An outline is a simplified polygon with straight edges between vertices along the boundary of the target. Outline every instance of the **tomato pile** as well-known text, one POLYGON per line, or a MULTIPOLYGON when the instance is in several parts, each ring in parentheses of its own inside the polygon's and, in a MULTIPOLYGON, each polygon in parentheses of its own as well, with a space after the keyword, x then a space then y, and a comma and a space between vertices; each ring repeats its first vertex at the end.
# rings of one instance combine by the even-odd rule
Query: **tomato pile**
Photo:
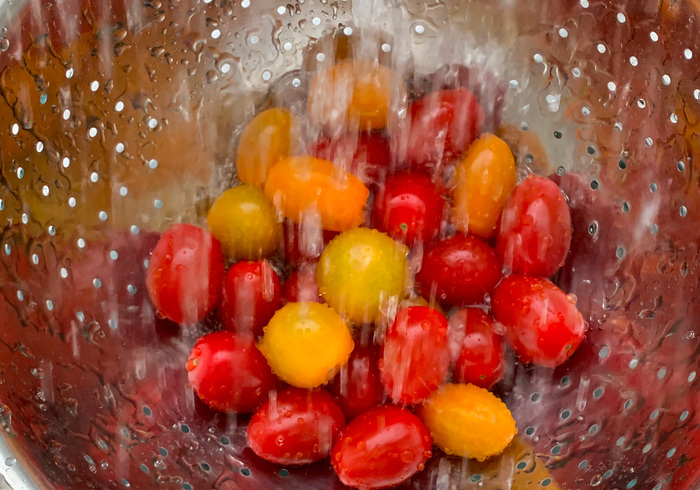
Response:
POLYGON ((490 391, 504 376, 508 347, 520 362, 551 368, 565 363, 582 341, 587 327, 573 297, 548 280, 564 264, 573 232, 567 200, 553 180, 532 174, 519 183, 516 161, 507 143, 483 129, 488 116, 477 97, 464 86, 438 90, 412 101, 403 117, 398 117, 397 102, 408 97, 405 82, 390 68, 367 61, 345 60, 314 73, 305 116, 278 107, 262 111, 245 127, 238 144, 237 171, 241 184, 222 193, 207 212, 207 230, 188 224, 173 225, 161 238, 150 259, 146 285, 157 313, 188 328, 214 313, 222 329, 202 336, 195 342, 186 365, 190 385, 203 402, 218 411, 253 414, 247 430, 248 445, 260 458, 282 465, 308 464, 327 458, 343 484, 359 488, 383 488, 401 484, 423 469, 434 450, 481 461, 501 453, 517 434, 516 424, 506 405, 490 391))

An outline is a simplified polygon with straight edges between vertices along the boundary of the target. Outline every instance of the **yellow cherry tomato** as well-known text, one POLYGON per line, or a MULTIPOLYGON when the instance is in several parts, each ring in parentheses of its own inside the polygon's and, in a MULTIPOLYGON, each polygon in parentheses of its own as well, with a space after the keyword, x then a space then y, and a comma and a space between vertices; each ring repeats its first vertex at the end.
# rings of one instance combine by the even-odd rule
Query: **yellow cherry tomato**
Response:
POLYGON ((461 162, 456 167, 453 211, 456 226, 461 231, 487 239, 493 236, 503 207, 508 196, 515 187, 517 178, 514 158, 508 145, 501 139, 491 134, 486 134, 471 145, 461 162))
POLYGON ((308 115, 313 124, 334 128, 347 127, 353 129, 368 130, 386 128, 393 100, 399 100, 405 96, 406 90, 404 83, 398 74, 389 68, 371 61, 345 60, 335 65, 320 70, 313 75, 308 101, 308 115))
POLYGON ((263 337, 258 346, 274 373, 288 384, 301 388, 314 388, 330 380, 347 361, 354 347, 354 343, 347 323, 329 306, 314 302, 288 303, 278 310, 265 328, 263 337))
POLYGON ((515 421, 505 404, 488 390, 469 384, 446 384, 432 394, 419 409, 419 415, 432 434, 435 444, 447 454, 476 459, 482 461, 503 452, 513 439, 517 432, 515 421))
POLYGON ((364 209, 370 191, 356 176, 334 165, 329 161, 308 156, 288 158, 278 163, 270 170, 265 186, 265 194, 286 217, 297 223, 301 223, 305 214, 315 213, 320 217, 322 229, 335 231, 343 231, 358 226, 363 222, 365 214, 364 209))
POLYGON ((248 124, 242 132, 238 146, 236 165, 239 179, 244 183, 258 185, 264 185, 269 169, 278 162, 290 156, 295 138, 296 118, 289 110, 281 108, 273 108, 264 111, 254 117, 248 124))
POLYGON ((219 196, 210 209, 207 218, 207 223, 210 231, 222 244, 225 254, 229 257, 236 260, 252 260, 267 256, 277 249, 282 235, 281 225, 278 220, 274 208, 261 189, 251 185, 241 185, 228 190, 219 196))
POLYGON ((316 278, 320 293, 326 302, 353 323, 374 322, 385 303, 392 300, 398 302, 404 297, 405 283, 407 275, 407 248, 393 240, 388 236, 375 230, 363 228, 357 228, 343 233, 332 240, 325 249, 316 268, 316 278))

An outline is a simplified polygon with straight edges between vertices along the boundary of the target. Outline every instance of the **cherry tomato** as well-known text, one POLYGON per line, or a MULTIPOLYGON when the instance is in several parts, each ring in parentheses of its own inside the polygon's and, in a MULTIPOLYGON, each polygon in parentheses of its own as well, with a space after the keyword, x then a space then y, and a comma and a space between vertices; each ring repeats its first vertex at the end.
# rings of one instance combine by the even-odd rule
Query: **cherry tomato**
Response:
POLYGON ((426 249, 421 268, 417 277, 422 292, 425 297, 433 296, 446 305, 456 306, 483 303, 485 295, 491 292, 502 277, 500 260, 493 249, 483 241, 475 237, 460 235, 433 244, 426 249))
POLYGON ((272 204, 258 187, 248 185, 241 185, 225 191, 214 203, 209 211, 207 218, 207 224, 212 233, 222 244, 226 255, 235 260, 254 260, 267 256, 276 250, 279 244, 281 236, 281 228, 272 204))
POLYGON ((301 264, 311 261, 317 261, 325 247, 334 237, 338 235, 338 232, 320 229, 319 225, 311 220, 304 224, 297 224, 290 220, 285 220, 283 228, 284 230, 284 255, 285 259, 293 264, 301 264))
POLYGON ((451 90, 442 90, 426 96, 412 103, 409 108, 409 122, 405 131, 401 135, 402 141, 399 145, 406 145, 406 161, 409 166, 416 169, 440 167, 443 163, 459 158, 479 134, 485 118, 484 110, 472 92, 464 88, 451 90))
POLYGON ((358 226, 364 221, 364 209, 369 193, 368 188, 354 175, 334 166, 332 162, 312 157, 291 157, 278 163, 270 170, 265 186, 265 193, 285 216, 298 224, 313 221, 316 226, 328 230, 341 231, 358 226))
POLYGON ((348 420, 352 419, 358 415, 380 404, 383 397, 383 389, 378 366, 379 354, 379 347, 372 345, 363 346, 357 343, 346 366, 342 368, 328 389, 335 397, 348 420))
POLYGON ((443 381, 447 375, 450 363, 450 356, 448 344, 448 323, 444 315, 431 308, 423 306, 413 306, 399 311, 394 321, 387 329, 380 366, 383 384, 386 392, 395 403, 406 404, 420 403, 430 395, 443 381))
POLYGON ((327 68, 324 68, 315 73, 312 80, 308 100, 308 115, 313 124, 330 128, 346 128, 364 130, 380 129, 386 126, 394 104, 405 98, 405 86, 398 74, 386 67, 370 61, 354 60, 346 60, 327 68))
POLYGON ((302 388, 314 388, 330 380, 347 361, 354 346, 350 331, 344 320, 328 306, 312 302, 287 304, 277 311, 265 329, 264 335, 258 346, 275 374, 290 385, 302 388))
POLYGON ((453 212, 455 225, 460 231, 488 239, 495 234, 496 226, 507 197, 515 187, 517 176, 514 158, 507 144, 496 136, 488 134, 478 139, 468 150, 466 154, 456 168, 453 212))
POLYGON ((263 356, 255 346, 252 335, 237 335, 231 332, 214 332, 199 338, 193 347, 186 365, 189 383, 202 401, 215 410, 242 413, 253 412, 268 397, 268 392, 276 387, 277 381, 263 356))
POLYGON ((391 406, 381 406, 363 413, 350 422, 340 435, 332 450, 331 463, 341 482, 345 485, 356 488, 371 489, 386 488, 401 484, 423 469, 426 462, 432 455, 432 440, 429 432, 422 422, 411 412, 402 408, 391 406))
POLYGON ((190 224, 177 224, 170 227, 161 237, 154 249, 150 258, 146 281, 150 299, 159 314, 179 324, 190 325, 202 320, 218 303, 224 271, 224 259, 219 241, 208 232, 190 224))
POLYGON ((270 397, 268 401, 252 416, 247 431, 248 446, 261 458, 277 464, 288 465, 295 465, 313 463, 328 456, 340 432, 345 426, 344 415, 331 395, 322 390, 311 391, 297 388, 287 388, 270 397))
POLYGON ((432 394, 418 410, 418 414, 430 431, 437 446, 447 454, 482 461, 488 458, 502 453, 517 433, 516 424, 509 410, 503 402, 487 390, 470 384, 446 384, 432 394))
POLYGON ((503 262, 505 269, 517 274, 545 277, 550 277, 563 265, 571 243, 572 231, 572 222, 569 208, 563 193, 556 184, 547 178, 531 175, 524 181, 518 185, 507 200, 502 213, 496 244, 496 249, 503 262))
POLYGON ((582 342, 587 325, 575 304, 575 298, 569 296, 547 279, 513 275, 504 279, 494 292, 492 306, 494 317, 505 326, 505 337, 523 363, 531 363, 545 367, 555 367, 565 362, 582 342))
POLYGON ((266 260, 252 262, 239 262, 230 267, 224 279, 222 299, 219 313, 225 328, 233 332, 261 335, 263 328, 282 305, 279 276, 266 260))
POLYGON ((383 181, 391 166, 391 156, 389 140, 383 135, 377 132, 363 132, 358 134, 354 133, 344 133, 337 137, 324 136, 320 138, 311 146, 310 153, 317 157, 331 161, 336 165, 354 174, 368 186, 378 184, 383 181))
POLYGON ((282 300, 284 303, 307 302, 315 302, 322 303, 323 301, 319 293, 314 274, 313 266, 303 266, 298 270, 293 272, 285 282, 282 288, 282 300))
POLYGON ((248 124, 243 131, 238 144, 236 166, 238 176, 241 182, 260 186, 264 185, 269 169, 278 162, 290 156, 295 138, 295 129, 298 123, 292 113, 282 108, 273 108, 264 111, 255 116, 248 124))
POLYGON ((498 331, 504 327, 499 324, 488 314, 477 308, 465 308, 454 313, 448 321, 453 332, 458 332, 461 339, 459 353, 454 369, 453 377, 456 382, 463 383, 470 383, 482 388, 489 388, 502 379, 505 370, 504 343, 498 331))
POLYGON ((395 242, 388 236, 375 230, 363 228, 357 228, 343 233, 331 241, 324 251, 316 268, 316 277, 320 292, 325 301, 353 323, 373 322, 377 317, 382 306, 392 298, 403 298, 407 272, 406 247, 395 242))
POLYGON ((376 197, 373 218, 374 225, 379 230, 385 232, 394 239, 404 242, 410 247, 417 240, 427 244, 434 239, 439 231, 443 216, 444 202, 439 188, 431 181, 430 177, 421 174, 399 173, 388 178, 376 197))

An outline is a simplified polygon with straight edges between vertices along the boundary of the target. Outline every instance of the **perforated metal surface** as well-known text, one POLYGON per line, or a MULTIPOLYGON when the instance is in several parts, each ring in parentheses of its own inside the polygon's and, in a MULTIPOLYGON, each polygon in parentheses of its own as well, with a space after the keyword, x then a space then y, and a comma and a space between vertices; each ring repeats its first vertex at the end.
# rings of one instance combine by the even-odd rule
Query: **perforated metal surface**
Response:
MULTIPOLYGON (((114 2, 108 9, 99 1, 31 2, 25 7, 18 26, 0 38, 0 184, 0 221, 4 227, 0 245, 0 419, 12 448, 2 471, 17 485, 35 473, 57 488, 266 488, 341 488, 325 461, 307 468, 279 468, 257 459, 244 445, 245 418, 213 413, 201 404, 187 386, 183 362, 198 332, 183 333, 155 317, 144 287, 145 261, 159 231, 180 220, 200 223, 210 200, 235 181, 232 159, 238 131, 259 105, 283 104, 301 112, 309 72, 333 61, 341 32, 357 54, 375 56, 408 76, 415 93, 444 65, 465 64, 492 75, 475 81, 487 100, 503 100, 502 120, 524 166, 558 178, 570 201, 575 224, 574 248, 558 282, 578 297, 580 308, 592 325, 585 343, 568 364, 554 371, 513 366, 500 390, 518 422, 521 442, 488 466, 444 457, 436 459, 408 488, 510 488, 512 480, 540 487, 584 488, 697 489, 700 479, 700 405, 698 371, 700 200, 700 89, 698 4, 694 1, 597 1, 593 0, 406 2, 373 0, 272 2, 248 0, 114 2)), ((447 68, 442 78, 460 75, 447 68)))

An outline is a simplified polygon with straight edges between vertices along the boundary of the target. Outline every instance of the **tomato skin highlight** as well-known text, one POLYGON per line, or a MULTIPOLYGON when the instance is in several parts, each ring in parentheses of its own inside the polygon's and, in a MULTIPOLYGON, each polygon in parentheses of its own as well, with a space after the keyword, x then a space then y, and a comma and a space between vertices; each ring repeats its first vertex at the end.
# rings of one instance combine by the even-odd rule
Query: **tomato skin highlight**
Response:
POLYGON ((373 222, 376 228, 410 247, 417 241, 427 244, 437 236, 441 225, 445 203, 440 190, 429 177, 421 174, 399 173, 389 177, 376 196, 373 214, 373 222))
POLYGON ((449 320, 449 325, 453 331, 459 331, 461 339, 459 353, 455 363, 453 377, 456 383, 472 384, 478 387, 488 389, 503 378, 505 370, 505 345, 501 335, 497 332, 504 328, 488 314, 479 308, 464 308, 454 313, 449 320))
POLYGON ((345 426, 345 418, 332 396, 323 390, 308 390, 290 387, 280 391, 270 397, 251 418, 247 431, 248 446, 261 458, 276 464, 287 465, 296 465, 312 463, 327 457, 330 453, 334 443, 340 432, 345 426))
POLYGON ((406 409, 385 405, 370 410, 353 419, 340 434, 331 454, 331 463, 341 482, 345 485, 356 488, 369 489, 386 488, 401 484, 423 469, 426 462, 432 455, 432 439, 429 432, 420 419, 406 409))
POLYGON ((225 276, 219 313, 224 326, 227 330, 239 333, 246 333, 258 336, 262 334, 262 329, 269 321, 277 310, 282 306, 280 281, 278 275, 266 260, 252 262, 239 262, 230 267, 225 276))
POLYGON ((563 193, 556 184, 547 178, 531 175, 516 187, 507 200, 501 215, 500 224, 496 244, 496 249, 503 262, 505 269, 515 274, 545 277, 550 277, 563 265, 570 247, 572 235, 572 222, 569 208, 563 193))
POLYGON ((417 279, 423 296, 428 299, 433 293, 438 300, 445 305, 454 306, 475 305, 483 302, 486 294, 491 293, 502 277, 501 262, 493 249, 484 241, 476 237, 459 235, 435 243, 426 248, 421 268, 417 275, 417 279))
POLYGON ((150 257, 146 280, 146 284, 150 299, 159 314, 181 325, 190 325, 202 320, 218 303, 221 292, 221 285, 224 273, 224 259, 220 242, 208 232, 190 224, 177 224, 172 226, 161 236, 150 257))
POLYGON ((363 346, 357 343, 348 361, 347 365, 340 370, 329 387, 329 391, 333 394, 348 420, 352 419, 362 413, 381 404, 384 393, 378 364, 379 358, 379 347, 374 345, 363 346))
POLYGON ((576 307, 574 298, 569 296, 547 279, 513 275, 505 278, 494 291, 492 305, 494 317, 505 326, 505 337, 523 363, 531 363, 539 366, 552 368, 563 364, 574 352, 582 342, 587 326, 581 314, 576 307))
POLYGON ((278 381, 272 373, 263 356, 254 344, 254 338, 250 335, 238 335, 231 332, 215 332, 206 335, 197 340, 187 361, 188 381, 202 401, 215 410, 231 413, 244 413, 253 412, 267 397, 269 391, 277 387, 278 381))

